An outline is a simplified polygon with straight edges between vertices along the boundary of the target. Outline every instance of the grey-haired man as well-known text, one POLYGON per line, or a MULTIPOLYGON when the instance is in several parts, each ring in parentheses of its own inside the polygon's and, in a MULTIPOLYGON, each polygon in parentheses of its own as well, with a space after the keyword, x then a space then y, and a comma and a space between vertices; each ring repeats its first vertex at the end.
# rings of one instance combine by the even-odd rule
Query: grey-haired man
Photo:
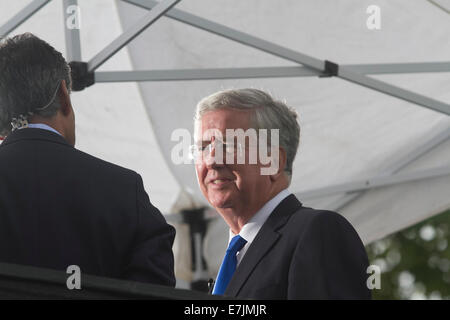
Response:
POLYGON ((233 297, 260 299, 369 299, 371 295, 366 285, 368 261, 364 247, 356 232, 347 220, 335 212, 307 208, 288 190, 292 173, 292 167, 299 143, 300 129, 295 111, 264 92, 254 89, 241 89, 221 91, 205 98, 197 105, 195 120, 196 143, 193 147, 195 152, 197 177, 202 193, 223 218, 230 228, 229 246, 226 252, 215 283, 213 294, 222 294, 233 297), (256 150, 265 148, 270 141, 269 154, 276 165, 275 170, 266 171, 271 164, 261 159, 262 153, 256 150), (274 132, 269 139, 251 139, 253 134, 270 136, 268 131, 274 132))

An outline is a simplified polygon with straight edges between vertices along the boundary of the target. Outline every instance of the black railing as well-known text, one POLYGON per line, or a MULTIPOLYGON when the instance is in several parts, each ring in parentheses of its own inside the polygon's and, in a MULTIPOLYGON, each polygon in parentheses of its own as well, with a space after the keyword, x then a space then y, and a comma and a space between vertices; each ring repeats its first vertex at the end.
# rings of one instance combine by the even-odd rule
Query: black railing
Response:
POLYGON ((71 275, 62 271, 19 265, 0 263, 0 299, 147 299, 170 300, 198 300, 221 299, 218 297, 190 290, 176 289, 158 285, 107 278, 83 274, 81 274, 81 289, 74 289, 70 290, 67 285, 67 280, 71 275))

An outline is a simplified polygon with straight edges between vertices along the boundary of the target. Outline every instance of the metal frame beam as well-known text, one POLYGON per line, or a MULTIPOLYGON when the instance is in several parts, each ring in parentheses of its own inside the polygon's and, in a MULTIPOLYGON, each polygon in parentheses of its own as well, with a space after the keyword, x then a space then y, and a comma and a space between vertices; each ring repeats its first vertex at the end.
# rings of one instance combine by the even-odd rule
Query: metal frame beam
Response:
POLYGON ((404 100, 430 109, 450 116, 450 105, 434 99, 416 93, 384 82, 355 72, 350 69, 340 67, 336 76, 346 80, 366 87, 404 100))
MULTIPOLYGON (((237 68, 219 68, 185 69, 155 70, 116 71, 95 72, 95 76, 96 82, 118 82, 151 81, 178 81, 201 80, 243 79, 258 78, 304 77, 325 76, 325 73, 301 66, 285 66, 281 67, 259 67, 237 68)), ((450 72, 450 62, 438 62, 436 63, 374 64, 354 64, 344 66, 355 71, 364 74, 421 73, 426 72, 450 72)))
POLYGON ((355 72, 366 74, 391 74, 414 73, 423 73, 450 72, 450 61, 441 62, 432 62, 410 63, 397 63, 375 64, 356 64, 342 65, 344 68, 353 70, 355 72))
MULTIPOLYGON (((173 9, 165 13, 167 17, 203 30, 240 43, 271 54, 290 61, 302 64, 306 67, 312 68, 316 70, 322 71, 325 65, 324 61, 315 58, 278 45, 270 42, 233 29, 206 19, 191 14, 178 9, 173 9)), ((159 2, 152 0, 122 0, 122 1, 150 10, 154 8, 159 2)))
MULTIPOLYGON (((287 60, 301 64, 305 67, 308 67, 320 72, 329 73, 327 62, 284 47, 214 22, 177 9, 172 9, 166 13, 166 16, 176 20, 240 43, 274 55, 287 60)), ((345 67, 333 64, 335 68, 332 75, 369 88, 413 103, 445 114, 450 116, 450 105, 428 97, 397 87, 376 79, 365 76, 345 67)), ((153 0, 121 0, 146 9, 151 9, 159 4, 153 0)))
POLYGON ((11 32, 19 26, 25 21, 49 2, 52 0, 35 0, 32 2, 11 18, 10 20, 0 27, 0 39, 5 37, 11 32))
POLYGON ((130 28, 112 42, 104 49, 92 58, 88 63, 88 71, 91 72, 99 67, 107 60, 141 33, 144 30, 150 26, 181 0, 165 0, 159 3, 158 3, 140 20, 130 28))
POLYGON ((80 33, 79 29, 75 28, 71 29, 70 30, 66 23, 70 17, 70 13, 66 10, 71 6, 78 6, 78 0, 63 0, 63 7, 64 27, 65 33, 66 55, 67 61, 71 62, 74 61, 82 61, 80 33))
MULTIPOLYGON (((121 0, 151 11, 132 27, 116 39, 88 62, 88 72, 92 72, 163 15, 176 20, 274 55, 304 65, 296 67, 271 67, 253 68, 168 70, 132 71, 122 71, 107 73, 100 73, 95 76, 99 82, 137 81, 166 81, 189 80, 231 79, 254 78, 320 76, 336 76, 346 80, 381 92, 431 109, 445 114, 450 115, 450 105, 438 101, 366 76, 363 74, 375 74, 417 72, 443 72, 450 71, 450 62, 391 64, 341 65, 332 64, 337 67, 331 75, 327 69, 327 62, 275 44, 177 9, 171 9, 181 0, 166 0, 160 3, 153 0, 121 0)), ((51 0, 35 0, 0 28, 0 36, 4 36, 13 30, 51 0)), ((79 30, 65 28, 67 55, 69 61, 81 61, 81 48, 79 36, 79 30)), ((64 0, 64 9, 73 4, 77 5, 77 0, 64 0)), ((64 11, 65 18, 68 13, 64 11)))
POLYGON ((228 68, 206 69, 189 69, 167 70, 132 71, 117 71, 95 72, 95 76, 96 82, 110 82, 133 81, 175 81, 198 80, 231 79, 260 78, 285 77, 297 77, 316 76, 320 73, 310 69, 301 67, 260 67, 256 68, 228 68))
MULTIPOLYGON (((449 139, 450 139, 450 128, 447 128, 440 132, 431 139, 422 144, 417 148, 411 152, 405 155, 400 159, 392 164, 387 170, 385 170, 384 174, 394 174, 398 172, 417 159, 426 154, 449 139)), ((353 201, 363 193, 353 193, 346 195, 342 198, 328 205, 329 209, 339 210, 346 205, 353 201)))
POLYGON ((393 175, 383 175, 367 179, 354 181, 346 183, 338 184, 326 187, 308 191, 296 193, 297 196, 301 199, 305 199, 318 198, 344 192, 350 193, 363 191, 375 188, 390 186, 403 183, 416 181, 450 175, 450 166, 446 166, 442 167, 438 167, 430 169, 419 170, 408 173, 400 173, 393 175))
MULTIPOLYGON (((379 175, 381 176, 389 176, 395 174, 424 155, 430 152, 437 147, 443 143, 450 139, 450 128, 447 127, 440 131, 430 139, 424 142, 418 147, 412 151, 402 156, 401 158, 394 162, 379 175)), ((346 194, 341 198, 332 202, 325 206, 326 208, 331 210, 338 211, 351 202, 355 200, 362 195, 365 190, 356 192, 356 191, 349 192, 344 190, 346 194)), ((304 192, 300 192, 296 194, 300 194, 304 192)))

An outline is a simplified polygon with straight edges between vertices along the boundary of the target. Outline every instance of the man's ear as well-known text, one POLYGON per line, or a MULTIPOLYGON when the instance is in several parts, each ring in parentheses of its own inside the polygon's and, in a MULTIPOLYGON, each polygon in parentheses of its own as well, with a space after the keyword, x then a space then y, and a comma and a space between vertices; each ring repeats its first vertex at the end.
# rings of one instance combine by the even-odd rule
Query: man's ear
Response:
POLYGON ((276 173, 269 176, 272 181, 276 181, 280 176, 280 175, 284 174, 284 171, 286 167, 287 161, 287 155, 286 151, 282 148, 280 146, 278 156, 279 160, 278 169, 276 173))
POLYGON ((59 98, 61 106, 61 111, 64 116, 68 115, 72 112, 72 108, 70 98, 70 94, 69 94, 65 80, 62 80, 59 91, 59 98))

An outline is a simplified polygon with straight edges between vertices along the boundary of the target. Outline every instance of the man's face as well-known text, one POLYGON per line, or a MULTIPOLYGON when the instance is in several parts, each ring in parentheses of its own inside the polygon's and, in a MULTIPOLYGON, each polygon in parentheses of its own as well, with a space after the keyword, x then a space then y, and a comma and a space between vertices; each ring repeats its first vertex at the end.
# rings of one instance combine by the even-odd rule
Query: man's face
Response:
MULTIPOLYGON (((213 148, 210 155, 203 158, 196 163, 196 168, 197 176, 201 191, 211 205, 220 211, 224 209, 230 209, 235 212, 247 215, 251 215, 261 208, 266 201, 270 191, 270 176, 266 175, 261 175, 261 166, 258 160, 256 164, 249 164, 248 157, 249 146, 246 142, 246 158, 244 164, 237 164, 236 161, 232 164, 227 163, 225 155, 221 164, 215 157, 216 148, 213 148)), ((205 113, 200 121, 196 134, 198 144, 208 145, 216 136, 209 137, 208 133, 217 129, 221 134, 223 139, 226 143, 226 129, 242 129, 245 131, 250 128, 251 111, 232 109, 220 109, 205 113)))

